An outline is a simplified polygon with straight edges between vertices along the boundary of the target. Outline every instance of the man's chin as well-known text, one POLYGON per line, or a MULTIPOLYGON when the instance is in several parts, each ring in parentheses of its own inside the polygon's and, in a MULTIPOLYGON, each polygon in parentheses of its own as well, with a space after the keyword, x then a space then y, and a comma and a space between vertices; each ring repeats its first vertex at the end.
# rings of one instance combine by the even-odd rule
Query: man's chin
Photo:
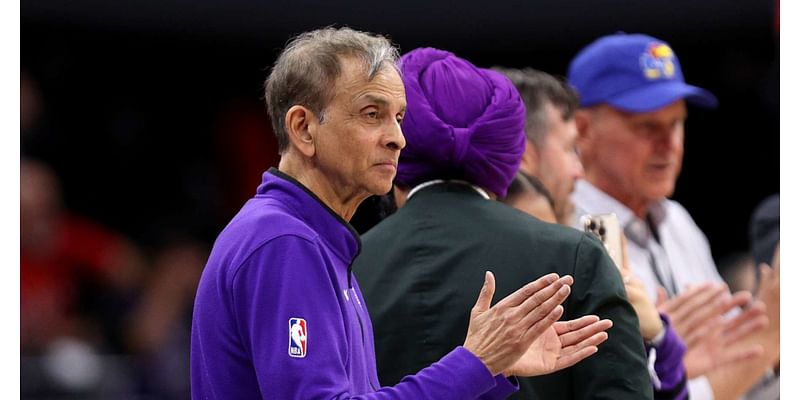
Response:
POLYGON ((392 185, 392 181, 389 181, 388 184, 384 183, 379 185, 376 185, 376 187, 372 188, 371 193, 374 195, 382 196, 387 194, 391 191, 393 187, 392 185))
POLYGON ((652 187, 648 190, 648 194, 647 198, 651 201, 657 201, 662 199, 671 197, 674 192, 675 184, 662 184, 664 185, 659 185, 652 187))

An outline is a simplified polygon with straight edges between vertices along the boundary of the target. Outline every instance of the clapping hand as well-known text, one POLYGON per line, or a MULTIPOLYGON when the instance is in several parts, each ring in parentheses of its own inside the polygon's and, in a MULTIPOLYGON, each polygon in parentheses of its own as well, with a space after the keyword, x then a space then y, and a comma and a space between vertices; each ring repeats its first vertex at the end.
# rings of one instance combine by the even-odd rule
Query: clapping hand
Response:
POLYGON ((552 373, 571 366, 594 354, 598 351, 598 345, 607 340, 608 335, 605 331, 613 325, 611 320, 600 320, 597 316, 591 315, 569 321, 557 322, 534 342, 520 359, 503 375, 510 376, 536 376, 552 373))
POLYGON ((684 363, 689 379, 703 375, 720 366, 760 356, 764 349, 758 344, 747 343, 747 339, 767 326, 764 303, 757 301, 751 304, 752 298, 749 292, 738 292, 732 295, 728 292, 727 284, 706 283, 693 287, 667 301, 663 288, 659 288, 658 301, 659 310, 669 316, 676 331, 684 341, 687 347, 684 363), (726 320, 725 316, 730 310, 750 304, 747 308, 734 317, 726 320))
POLYGON ((612 325, 608 320, 601 321, 595 316, 589 316, 570 321, 556 323, 563 313, 561 303, 568 297, 573 280, 571 276, 560 277, 556 274, 549 274, 530 283, 490 307, 495 290, 494 274, 487 271, 485 281, 470 317, 470 323, 464 347, 480 358, 493 375, 501 374, 522 376, 531 376, 549 373, 572 365, 596 352, 596 346, 608 338, 604 331, 612 325))

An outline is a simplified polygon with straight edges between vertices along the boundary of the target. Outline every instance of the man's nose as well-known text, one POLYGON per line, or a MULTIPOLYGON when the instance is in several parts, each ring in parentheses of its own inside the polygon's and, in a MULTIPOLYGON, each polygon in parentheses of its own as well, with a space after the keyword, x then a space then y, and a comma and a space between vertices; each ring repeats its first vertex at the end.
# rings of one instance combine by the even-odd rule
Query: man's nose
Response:
POLYGON ((401 124, 400 122, 396 122, 392 124, 386 137, 386 141, 385 145, 389 148, 395 150, 402 150, 406 145, 406 141, 402 132, 401 124))
POLYGON ((656 142, 656 147, 658 151, 663 153, 675 151, 681 149, 683 145, 683 132, 681 128, 674 128, 676 129, 665 130, 662 134, 657 137, 656 142))

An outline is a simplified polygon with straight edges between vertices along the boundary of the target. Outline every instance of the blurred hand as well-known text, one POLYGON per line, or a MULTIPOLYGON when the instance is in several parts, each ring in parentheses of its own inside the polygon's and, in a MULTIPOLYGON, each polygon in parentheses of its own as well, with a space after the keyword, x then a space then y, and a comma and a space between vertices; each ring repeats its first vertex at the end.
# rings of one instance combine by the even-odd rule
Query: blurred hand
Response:
POLYGON ((613 325, 611 320, 600 320, 598 316, 591 315, 568 321, 557 322, 538 338, 533 343, 519 360, 509 370, 504 372, 504 376, 535 376, 548 374, 572 366, 597 352, 597 346, 608 339, 608 335, 605 331, 613 325))
POLYGON ((623 279, 628 299, 635 311, 639 320, 640 333, 646 341, 652 341, 663 329, 663 324, 656 307, 647 295, 644 285, 641 281, 632 275, 627 275, 623 274, 623 279))
POLYGON ((675 330, 683 339, 689 349, 698 340, 698 336, 704 334, 700 328, 715 318, 721 317, 734 308, 745 306, 752 300, 752 296, 749 292, 743 291, 731 295, 726 284, 722 283, 704 283, 689 288, 685 291, 668 300, 663 288, 658 289, 657 309, 668 315, 675 330))
POLYGON ((754 334, 764 329, 768 324, 764 303, 756 302, 733 318, 723 322, 722 316, 714 317, 689 334, 692 345, 687 345, 687 354, 683 357, 688 380, 705 374, 714 369, 730 363, 735 363, 759 357, 763 354, 764 350, 760 344, 747 342, 754 334))
POLYGON ((703 375, 712 370, 724 365, 758 357, 763 353, 764 349, 760 345, 749 340, 758 332, 763 330, 767 325, 764 303, 755 302, 734 317, 726 320, 725 315, 731 310, 746 306, 752 301, 752 295, 746 291, 730 294, 727 285, 719 283, 705 283, 690 288, 668 300, 663 288, 658 289, 658 309, 669 316, 676 331, 688 347, 684 362, 689 379, 703 375))
POLYGON ((622 266, 620 266, 620 271, 626 291, 627 296, 630 303, 633 307, 639 320, 640 332, 642 336, 645 340, 650 341, 658 335, 663 330, 663 324, 660 318, 659 313, 655 305, 650 299, 647 294, 644 284, 630 272, 626 240, 624 234, 621 234, 622 252, 622 266))
MULTIPOLYGON (((510 369, 526 353, 535 340, 550 330, 563 313, 563 308, 560 304, 568 297, 573 280, 570 275, 559 278, 557 274, 549 274, 526 285, 500 301, 494 306, 490 308, 495 289, 494 275, 487 271, 484 284, 470 316, 470 321, 464 347, 477 356, 486 366, 493 376, 510 369)), ((551 339, 542 346, 553 349, 556 345, 551 339)), ((523 367, 521 373, 527 372, 523 367)))
POLYGON ((779 364, 780 354, 780 249, 778 244, 774 254, 771 268, 765 264, 759 265, 760 273, 760 280, 757 292, 757 297, 766 305, 766 314, 769 320, 768 328, 763 333, 765 336, 762 341, 774 365, 779 364))
POLYGON ((780 317, 779 319, 780 301, 780 248, 778 244, 773 257, 772 267, 765 264, 759 265, 760 273, 760 282, 756 293, 757 297, 765 303, 770 317, 770 325, 773 325, 773 321, 779 328, 780 317))

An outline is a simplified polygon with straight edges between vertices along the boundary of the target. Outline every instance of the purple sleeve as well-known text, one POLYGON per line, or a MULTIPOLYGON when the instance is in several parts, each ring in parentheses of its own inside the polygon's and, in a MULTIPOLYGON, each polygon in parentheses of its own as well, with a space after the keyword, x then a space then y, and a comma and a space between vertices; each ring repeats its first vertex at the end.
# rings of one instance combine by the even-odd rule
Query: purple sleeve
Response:
POLYGON ((483 395, 478 398, 482 400, 505 399, 519 390, 519 381, 514 377, 508 378, 502 375, 497 375, 495 378, 495 386, 490 391, 483 394, 483 395))
MULTIPOLYGON (((501 376, 494 378, 479 359, 466 349, 459 347, 440 360, 416 374, 406 377, 394 387, 384 387, 370 394, 353 394, 348 371, 350 354, 343 311, 340 306, 342 293, 337 288, 332 270, 341 266, 330 266, 315 242, 293 236, 285 236, 274 239, 254 253, 239 269, 232 278, 232 300, 237 328, 245 351, 253 361, 254 370, 262 398, 305 399, 470 399, 478 398, 491 399, 505 398, 517 389, 509 380, 501 376), (304 358, 289 357, 289 318, 303 318, 307 323, 307 351, 304 358)), ((368 367, 374 372, 374 364, 368 367)))
POLYGON ((504 399, 519 389, 516 379, 511 380, 501 375, 493 377, 480 360, 468 350, 459 346, 437 362, 415 374, 407 376, 393 387, 385 387, 371 396, 359 396, 354 398, 365 399, 477 399, 485 400, 504 399))
MULTIPOLYGON (((660 316, 664 324, 665 334, 660 344, 655 347, 656 358, 654 368, 660 384, 655 387, 655 399, 687 399, 688 395, 686 375, 685 367, 683 363, 683 358, 686 352, 686 347, 683 341, 671 326, 668 317, 664 314, 660 312, 660 316)), ((647 344, 648 353, 653 347, 647 344)))

